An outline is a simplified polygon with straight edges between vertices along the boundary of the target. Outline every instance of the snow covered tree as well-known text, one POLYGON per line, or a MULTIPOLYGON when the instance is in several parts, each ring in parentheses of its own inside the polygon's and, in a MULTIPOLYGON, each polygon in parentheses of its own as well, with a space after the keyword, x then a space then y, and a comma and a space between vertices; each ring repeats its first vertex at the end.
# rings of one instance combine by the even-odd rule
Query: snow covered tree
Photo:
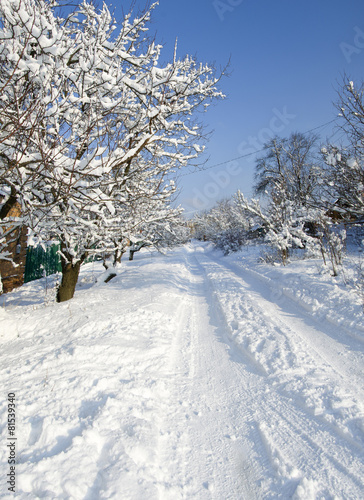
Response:
MULTIPOLYGON (((47 35, 32 34, 30 59, 25 61, 26 73, 21 81, 33 80, 32 65, 35 59, 46 75, 43 81, 39 76, 35 83, 40 86, 43 103, 41 133, 30 150, 27 146, 23 153, 36 160, 36 172, 42 172, 36 183, 28 182, 27 199, 32 242, 54 240, 60 241, 63 274, 58 296, 59 301, 67 300, 73 296, 81 264, 89 254, 121 249, 130 230, 132 215, 167 203, 174 191, 169 179, 173 170, 184 166, 203 151, 201 144, 202 128, 194 119, 195 111, 206 108, 212 100, 223 96, 217 88, 218 80, 210 66, 199 64, 189 56, 181 60, 176 58, 176 49, 172 62, 160 65, 161 47, 146 38, 147 25, 155 4, 138 18, 132 20, 129 13, 119 27, 105 4, 100 11, 85 0, 68 18, 55 18, 53 9, 47 2, 40 0, 33 4, 39 9, 44 9, 53 22, 52 27, 44 21, 39 11, 27 19, 22 9, 31 5, 30 0, 7 0, 14 10, 4 9, 4 27, 8 17, 28 29, 38 14, 47 31, 47 35), (53 65, 50 72, 42 60, 48 57, 53 65), (51 42, 51 49, 43 50, 43 45, 51 42)), ((24 201, 18 177, 14 182, 17 195, 24 201)), ((11 36, 17 38, 18 32, 14 28, 11 36)))
POLYGON ((277 137, 265 144, 265 154, 256 161, 256 180, 255 189, 257 193, 265 195, 273 201, 281 196, 301 206, 305 206, 310 202, 317 187, 317 182, 320 172, 315 156, 318 137, 314 135, 306 135, 299 133, 295 133, 286 139, 281 139, 277 137))
POLYGON ((182 211, 166 206, 165 208, 155 212, 153 218, 146 222, 141 223, 139 231, 130 237, 129 260, 133 260, 134 254, 145 247, 153 247, 163 253, 165 249, 187 242, 190 236, 190 231, 186 223, 182 217, 182 211))
POLYGON ((307 227, 307 223, 316 223, 318 215, 318 210, 295 206, 290 200, 284 200, 282 195, 280 204, 274 203, 265 209, 262 208, 258 200, 248 201, 239 190, 234 196, 236 205, 260 221, 265 230, 266 235, 265 240, 279 253, 282 263, 286 264, 290 251, 293 247, 315 251, 319 248, 320 242, 318 238, 309 234, 310 232, 307 227))
POLYGON ((346 78, 338 93, 339 97, 336 106, 338 110, 342 129, 346 136, 347 142, 346 146, 329 145, 321 149, 326 166, 325 173, 325 193, 328 204, 333 209, 341 212, 342 218, 346 219, 363 217, 364 213, 364 97, 364 83, 358 86, 346 78))
POLYGON ((12 256, 7 251, 8 246, 19 237, 23 225, 30 225, 33 220, 32 213, 40 204, 45 209, 47 203, 44 199, 43 186, 49 182, 50 175, 48 166, 52 163, 53 147, 45 139, 45 120, 49 103, 56 99, 60 88, 59 81, 60 77, 57 73, 57 62, 54 55, 54 44, 62 45, 62 40, 57 21, 47 3, 41 0, 36 2, 29 0, 5 0, 0 2, 0 185, 1 193, 0 218, 0 260, 11 260, 12 256), (17 217, 11 216, 14 211, 18 213, 17 217))
POLYGON ((264 210, 257 199, 249 201, 238 191, 234 197, 237 206, 250 213, 259 220, 264 227, 266 232, 265 241, 278 252, 282 263, 286 265, 289 255, 290 249, 295 248, 304 249, 306 255, 313 256, 321 255, 325 265, 330 261, 333 276, 337 276, 339 267, 342 263, 343 252, 346 235, 346 231, 336 227, 324 208, 309 208, 305 207, 298 209, 289 201, 279 206, 275 205, 264 210), (313 236, 306 223, 312 224, 315 228, 315 233, 313 236), (282 218, 281 210, 286 212, 282 218))
MULTIPOLYGON (((316 194, 321 182, 321 168, 317 163, 315 156, 315 148, 318 140, 317 136, 294 133, 287 139, 275 138, 265 145, 266 153, 256 162, 256 183, 255 187, 257 194, 264 194, 268 199, 268 210, 266 216, 270 213, 269 222, 265 221, 269 229, 267 236, 275 247, 279 249, 283 262, 287 260, 290 248, 294 245, 303 247, 306 243, 308 228, 312 231, 314 226, 312 218, 309 214, 310 209, 314 204, 316 194)), ((263 214, 258 210, 261 219, 263 214)), ((254 209, 252 213, 258 213, 254 209)))
POLYGON ((350 147, 340 147, 329 145, 322 148, 322 153, 324 161, 326 165, 325 172, 325 182, 323 186, 323 190, 325 195, 324 201, 328 211, 336 213, 339 220, 348 220, 362 217, 364 214, 364 176, 363 163, 358 155, 354 153, 350 147))
POLYGON ((357 84, 345 76, 342 84, 338 91, 338 100, 335 106, 339 113, 341 120, 340 126, 348 138, 354 154, 361 156, 364 154, 364 82, 357 84))
POLYGON ((164 247, 178 242, 179 240, 177 228, 183 224, 181 219, 182 209, 178 208, 172 208, 167 200, 162 196, 146 197, 137 199, 135 204, 132 203, 119 207, 120 211, 119 218, 122 221, 119 226, 114 228, 112 239, 103 252, 107 261, 106 266, 115 265, 119 262, 123 254, 129 249, 132 255, 145 246, 150 246, 159 250, 164 247))
POLYGON ((233 252, 238 251, 245 242, 247 237, 247 233, 253 224, 247 214, 238 207, 231 198, 219 202, 208 211, 195 215, 193 222, 195 237, 213 242, 215 246, 226 254, 233 252))

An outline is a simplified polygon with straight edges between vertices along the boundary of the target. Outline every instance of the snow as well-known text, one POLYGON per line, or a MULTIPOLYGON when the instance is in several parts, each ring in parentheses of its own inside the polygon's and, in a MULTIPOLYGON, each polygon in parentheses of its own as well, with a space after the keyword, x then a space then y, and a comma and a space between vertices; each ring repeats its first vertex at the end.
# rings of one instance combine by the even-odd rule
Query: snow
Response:
POLYGON ((347 166, 352 169, 358 169, 359 167, 359 165, 357 159, 353 158, 349 158, 347 161, 347 166))
MULTIPOLYGON (((364 401, 363 368, 364 322, 360 298, 338 280, 320 272, 318 261, 296 261, 286 267, 258 263, 255 247, 224 257, 207 245, 194 242, 163 255, 148 250, 140 251, 132 262, 122 262, 115 278, 105 285, 100 278, 104 270, 100 263, 84 264, 74 300, 60 304, 53 303, 55 276, 32 282, 11 293, 0 297, 0 376, 3 392, 0 407, 1 443, 0 452, 1 478, 8 472, 6 443, 7 393, 16 393, 16 423, 17 445, 16 486, 18 498, 87 499, 276 499, 358 499, 364 497, 364 401)), ((14 498, 3 489, 1 498, 14 498)))

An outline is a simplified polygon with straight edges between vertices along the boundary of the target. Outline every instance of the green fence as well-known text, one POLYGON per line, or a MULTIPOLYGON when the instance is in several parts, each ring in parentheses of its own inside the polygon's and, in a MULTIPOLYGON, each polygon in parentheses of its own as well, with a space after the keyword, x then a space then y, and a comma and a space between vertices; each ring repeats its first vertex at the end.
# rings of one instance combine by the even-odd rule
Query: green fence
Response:
MULTIPOLYGON (((61 264, 61 259, 58 253, 61 245, 52 245, 44 250, 41 246, 33 247, 28 247, 26 257, 26 262, 24 276, 24 283, 25 283, 62 271, 61 264)), ((93 261, 102 259, 101 255, 92 255, 85 259, 84 263, 88 263, 93 261)))
POLYGON ((27 251, 24 278, 24 282, 26 283, 61 271, 61 264, 60 257, 58 253, 59 245, 53 245, 45 250, 40 246, 36 247, 28 247, 27 251))

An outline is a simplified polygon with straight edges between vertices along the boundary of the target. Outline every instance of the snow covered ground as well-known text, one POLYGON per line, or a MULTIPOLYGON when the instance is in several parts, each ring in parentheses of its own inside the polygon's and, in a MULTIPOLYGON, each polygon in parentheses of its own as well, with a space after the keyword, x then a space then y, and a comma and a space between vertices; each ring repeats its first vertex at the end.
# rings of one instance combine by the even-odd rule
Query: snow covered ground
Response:
POLYGON ((98 263, 85 265, 74 300, 61 304, 51 303, 52 278, 36 281, 0 298, 0 376, 2 391, 0 406, 1 499, 15 497, 7 489, 8 460, 7 393, 16 393, 16 489, 18 498, 151 500, 156 499, 247 499, 364 499, 364 316, 360 297, 320 271, 318 261, 296 262, 286 268, 259 263, 251 250, 225 257, 198 243, 192 243, 163 256, 145 251, 121 265, 119 275, 107 284, 94 283, 103 270, 98 263))

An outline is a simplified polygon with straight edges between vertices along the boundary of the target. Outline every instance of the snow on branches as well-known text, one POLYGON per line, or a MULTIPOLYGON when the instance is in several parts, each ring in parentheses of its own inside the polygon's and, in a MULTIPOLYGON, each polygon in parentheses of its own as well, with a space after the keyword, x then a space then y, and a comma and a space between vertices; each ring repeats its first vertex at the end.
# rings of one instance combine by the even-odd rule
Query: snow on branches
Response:
POLYGON ((149 41, 146 34, 154 5, 137 19, 127 15, 119 27, 105 3, 100 10, 85 0, 67 18, 56 17, 54 7, 46 0, 4 0, 0 8, 0 58, 1 63, 0 104, 2 113, 0 123, 0 183, 10 191, 3 208, 2 220, 6 220, 6 207, 17 201, 21 204, 23 221, 30 229, 32 237, 40 241, 57 240, 61 242, 61 253, 65 269, 83 261, 89 253, 118 247, 119 243, 130 231, 130 220, 136 212, 140 219, 161 219, 175 188, 170 182, 170 175, 176 169, 184 166, 202 152, 202 129, 194 120, 194 113, 222 96, 217 87, 219 80, 210 66, 199 64, 189 56, 179 60, 175 57, 166 65, 160 65, 161 46, 149 41))

